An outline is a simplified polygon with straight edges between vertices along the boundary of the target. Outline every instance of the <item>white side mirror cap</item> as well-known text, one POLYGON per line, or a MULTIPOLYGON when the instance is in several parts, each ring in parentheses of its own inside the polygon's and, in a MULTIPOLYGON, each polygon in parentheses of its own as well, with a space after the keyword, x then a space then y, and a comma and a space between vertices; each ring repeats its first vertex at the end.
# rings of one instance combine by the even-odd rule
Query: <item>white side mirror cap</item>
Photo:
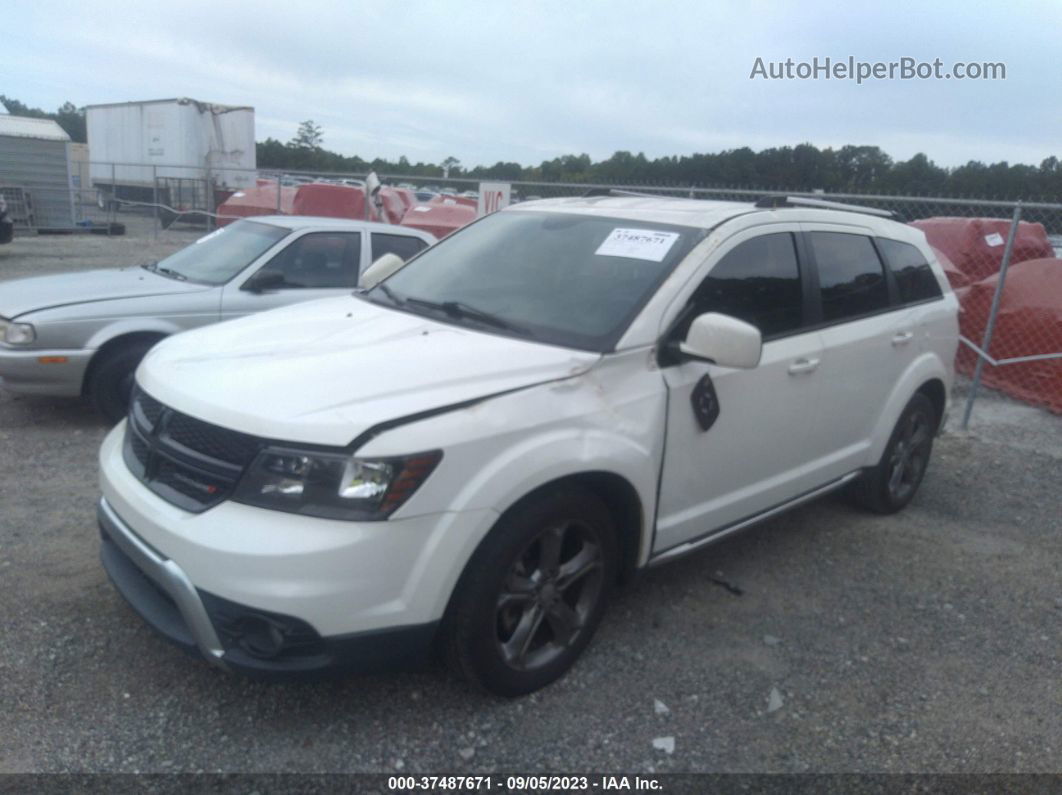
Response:
POLYGON ((369 289, 399 270, 406 264, 402 258, 392 252, 383 255, 371 264, 361 275, 360 284, 362 288, 369 289))
POLYGON ((762 353, 762 337, 759 330, 751 324, 729 316, 717 313, 706 313, 696 317, 691 324, 685 340, 679 344, 680 351, 689 356, 710 361, 720 366, 745 369, 755 368, 759 363, 762 353))

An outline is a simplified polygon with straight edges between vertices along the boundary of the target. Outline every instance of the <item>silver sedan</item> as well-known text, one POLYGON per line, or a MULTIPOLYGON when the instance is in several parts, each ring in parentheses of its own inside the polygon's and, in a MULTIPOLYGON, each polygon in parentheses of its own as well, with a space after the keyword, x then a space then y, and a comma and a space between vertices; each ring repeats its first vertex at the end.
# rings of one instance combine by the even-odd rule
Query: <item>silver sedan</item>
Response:
POLYGON ((147 350, 162 338, 192 328, 298 302, 351 292, 370 263, 389 253, 406 260, 434 242, 434 236, 416 229, 343 219, 290 216, 271 216, 242 220, 218 230, 161 261, 133 267, 44 276, 0 283, 0 386, 15 393, 68 396, 87 395, 108 419, 115 421, 124 415, 135 369, 147 350))

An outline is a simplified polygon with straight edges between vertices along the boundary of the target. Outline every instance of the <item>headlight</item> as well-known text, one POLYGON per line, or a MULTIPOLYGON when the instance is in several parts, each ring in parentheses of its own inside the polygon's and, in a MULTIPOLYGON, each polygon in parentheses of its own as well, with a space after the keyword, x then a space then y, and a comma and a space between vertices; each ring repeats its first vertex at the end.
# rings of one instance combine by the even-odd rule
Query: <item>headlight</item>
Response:
POLYGON ((429 476, 442 457, 441 450, 399 458, 365 459, 338 454, 275 447, 261 451, 241 480, 233 497, 235 501, 260 507, 326 518, 368 521, 384 520, 404 503, 429 476))
POLYGON ((8 344, 15 345, 20 345, 32 343, 36 338, 36 333, 34 328, 31 324, 25 323, 17 323, 0 318, 0 340, 8 344))

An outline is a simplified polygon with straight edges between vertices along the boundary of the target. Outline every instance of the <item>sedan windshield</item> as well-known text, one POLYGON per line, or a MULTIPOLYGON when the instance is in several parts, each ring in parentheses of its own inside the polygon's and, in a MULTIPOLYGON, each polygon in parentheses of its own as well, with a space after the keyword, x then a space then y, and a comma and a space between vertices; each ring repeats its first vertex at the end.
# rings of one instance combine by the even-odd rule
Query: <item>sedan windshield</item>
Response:
POLYGON ((370 300, 411 312, 491 332, 595 351, 610 351, 660 283, 706 233, 700 229, 583 214, 530 211, 512 211, 493 214, 461 230, 427 250, 367 294, 370 300))
POLYGON ((149 267, 163 275, 182 280, 219 285, 227 282, 280 240, 290 234, 290 230, 264 223, 241 220, 209 234, 183 249, 149 267))

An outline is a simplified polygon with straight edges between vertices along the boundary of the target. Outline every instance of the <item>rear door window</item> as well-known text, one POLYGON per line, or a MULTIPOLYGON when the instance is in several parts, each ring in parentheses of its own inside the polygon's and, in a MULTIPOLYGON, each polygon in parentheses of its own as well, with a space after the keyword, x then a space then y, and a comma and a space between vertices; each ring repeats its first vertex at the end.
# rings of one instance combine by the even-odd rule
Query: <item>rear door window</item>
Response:
POLYGON ((809 232, 808 238, 816 262, 824 322, 829 323, 871 314, 887 309, 889 305, 889 294, 882 264, 870 238, 859 234, 829 232, 809 232))
POLYGON ((409 259, 427 247, 428 243, 415 236, 378 233, 373 233, 371 237, 372 245, 372 261, 374 262, 387 253, 395 254, 405 261, 409 259))

